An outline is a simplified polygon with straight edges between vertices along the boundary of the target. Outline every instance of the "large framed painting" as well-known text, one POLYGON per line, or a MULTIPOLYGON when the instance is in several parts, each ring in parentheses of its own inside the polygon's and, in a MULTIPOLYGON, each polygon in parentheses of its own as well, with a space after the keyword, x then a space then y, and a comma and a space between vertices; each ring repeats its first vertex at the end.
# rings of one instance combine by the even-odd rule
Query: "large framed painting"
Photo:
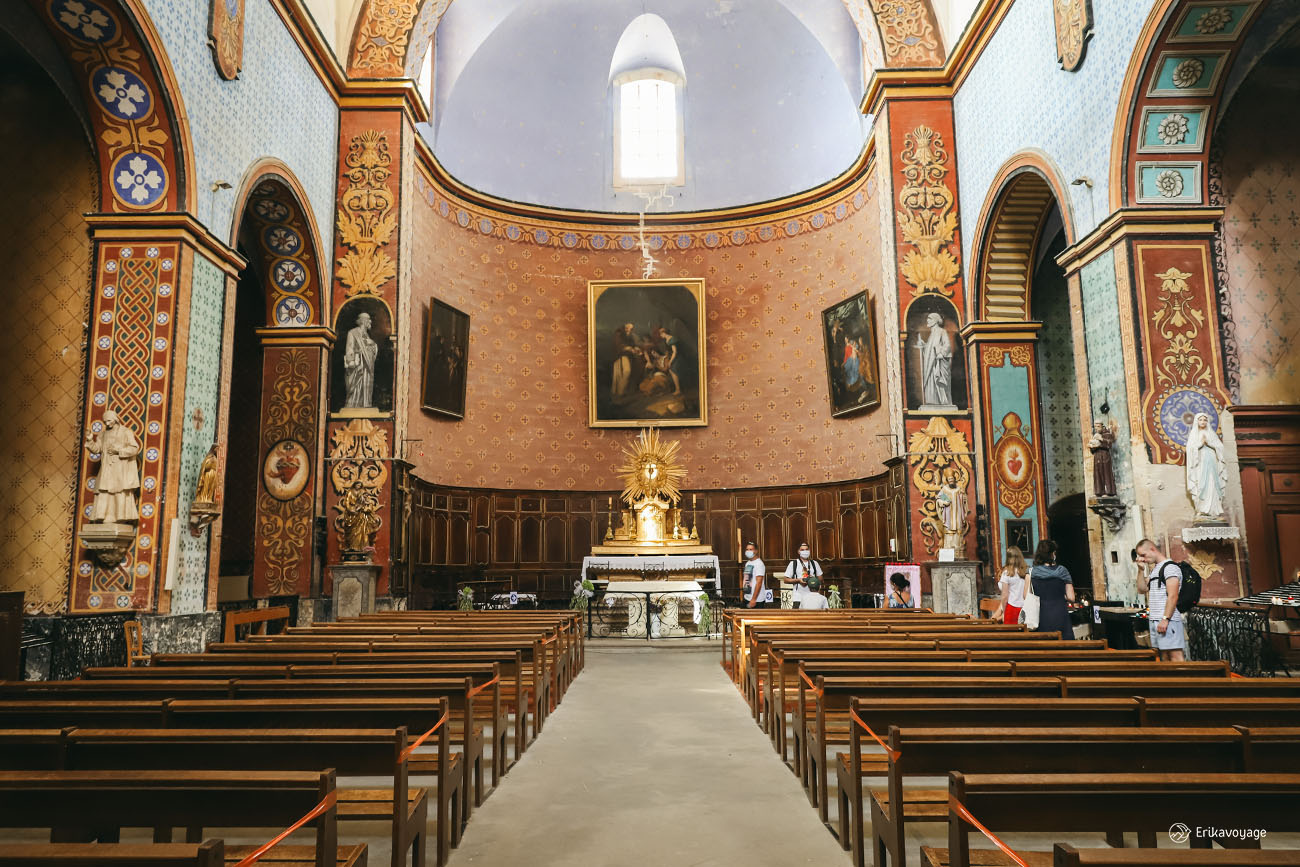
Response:
POLYGON ((427 411, 458 419, 464 418, 466 399, 468 351, 470 316, 439 300, 433 299, 429 306, 427 315, 422 390, 422 406, 427 411))
POLYGON ((589 423, 591 427, 702 426, 707 424, 704 281, 700 279, 652 279, 588 282, 589 423))
POLYGON ((881 401, 877 346, 873 305, 864 291, 824 310, 822 315, 831 410, 833 418, 850 415, 879 405, 881 401))

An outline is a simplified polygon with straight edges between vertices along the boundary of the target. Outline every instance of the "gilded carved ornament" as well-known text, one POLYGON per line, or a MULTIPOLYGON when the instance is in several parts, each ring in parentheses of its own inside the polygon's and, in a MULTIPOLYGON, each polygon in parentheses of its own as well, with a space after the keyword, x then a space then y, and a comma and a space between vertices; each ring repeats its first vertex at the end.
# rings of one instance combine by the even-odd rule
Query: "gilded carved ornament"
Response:
MULTIPOLYGON (((941 547, 947 532, 939 512, 938 493, 949 481, 960 490, 966 490, 973 473, 970 446, 964 434, 953 427, 947 419, 941 416, 933 416, 924 428, 911 434, 908 444, 908 463, 912 468, 912 482, 920 496, 921 533, 925 549, 932 554, 941 547)), ((959 532, 963 540, 970 527, 964 524, 959 532)))
POLYGON ((397 216, 394 212, 394 195, 387 185, 391 172, 392 159, 386 134, 375 130, 369 130, 352 138, 344 163, 348 186, 341 196, 337 219, 340 241, 348 250, 338 261, 338 278, 345 288, 345 296, 350 297, 360 294, 378 294, 381 287, 397 275, 397 263, 382 249, 390 242, 397 227, 397 216))
POLYGON ((383 521, 376 514, 382 508, 380 493, 389 476, 388 461, 389 457, 387 432, 368 419, 356 418, 333 432, 330 456, 332 484, 339 499, 335 509, 338 513, 334 522, 345 559, 353 559, 371 545, 383 521))
POLYGON ((410 34, 419 6, 418 0, 369 0, 363 11, 348 73, 365 77, 401 77, 404 73, 404 62, 410 34))
POLYGON ((949 160, 942 137, 928 126, 921 125, 905 136, 903 148, 899 156, 902 166, 903 183, 899 196, 900 213, 897 218, 904 242, 913 246, 902 257, 900 271, 917 296, 927 293, 953 294, 952 285, 960 274, 958 262, 950 250, 957 228, 957 217, 953 212, 954 196, 947 182, 949 160))
POLYGON ((1082 66, 1087 44, 1093 32, 1093 19, 1091 0, 1053 0, 1057 54, 1062 69, 1072 72, 1076 71, 1082 66))
POLYGON ((943 61, 938 31, 933 20, 926 0, 871 0, 871 5, 885 50, 887 67, 940 65, 943 61))
POLYGON ((1167 346, 1156 370, 1156 377, 1163 387, 1178 384, 1212 385, 1212 373, 1195 342, 1205 324, 1205 313, 1194 306, 1187 281, 1192 275, 1171 267, 1164 272, 1155 274, 1155 278, 1161 281, 1161 293, 1157 296, 1160 306, 1152 316, 1159 334, 1167 341, 1167 346))

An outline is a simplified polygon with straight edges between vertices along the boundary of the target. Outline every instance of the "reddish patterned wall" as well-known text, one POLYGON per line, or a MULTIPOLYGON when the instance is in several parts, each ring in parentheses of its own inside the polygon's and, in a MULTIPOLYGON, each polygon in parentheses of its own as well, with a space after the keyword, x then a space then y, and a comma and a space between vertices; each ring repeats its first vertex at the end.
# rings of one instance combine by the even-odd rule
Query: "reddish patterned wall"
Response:
MULTIPOLYGON (((465 420, 454 422, 412 409, 407 436, 423 440, 409 452, 418 476, 441 484, 496 488, 606 490, 620 487, 613 470, 631 433, 588 428, 586 281, 640 277, 635 218, 621 225, 582 226, 521 221, 463 204, 420 174, 406 189, 414 196, 413 301, 407 325, 418 347, 428 300, 434 296, 471 315, 471 335, 465 420)), ((863 290, 879 292, 878 212, 872 175, 833 199, 763 220, 685 229, 648 228, 659 264, 656 276, 705 278, 706 285, 709 427, 674 429, 689 465, 688 485, 707 488, 814 483, 858 478, 879 473, 889 452, 887 407, 844 419, 831 420, 820 316, 824 309, 863 290)), ((419 348, 412 348, 411 406, 420 407, 419 348)))

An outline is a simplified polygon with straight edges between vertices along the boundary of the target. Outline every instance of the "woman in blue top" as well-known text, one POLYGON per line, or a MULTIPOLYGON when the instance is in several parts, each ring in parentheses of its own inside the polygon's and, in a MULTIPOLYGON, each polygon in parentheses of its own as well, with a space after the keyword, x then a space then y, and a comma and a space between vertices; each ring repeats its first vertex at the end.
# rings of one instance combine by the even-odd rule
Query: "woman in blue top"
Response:
POLYGON ((889 577, 893 589, 888 598, 888 608, 910 608, 914 607, 908 578, 902 572, 896 572, 889 577))
POLYGON ((1057 543, 1045 539, 1040 541, 1035 550, 1034 565, 1030 573, 1033 591, 1039 598, 1040 611, 1037 632, 1059 632, 1064 640, 1074 639, 1067 602, 1074 602, 1075 596, 1071 576, 1065 568, 1056 563, 1057 543))

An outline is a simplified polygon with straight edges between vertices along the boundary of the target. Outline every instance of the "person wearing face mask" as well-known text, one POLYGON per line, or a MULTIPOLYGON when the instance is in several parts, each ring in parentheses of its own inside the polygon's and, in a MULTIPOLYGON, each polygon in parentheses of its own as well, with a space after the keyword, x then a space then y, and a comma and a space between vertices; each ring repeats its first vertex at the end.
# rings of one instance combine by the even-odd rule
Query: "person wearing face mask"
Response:
POLYGON ((743 567, 742 598, 747 607, 756 608, 763 604, 765 592, 765 564, 757 555, 756 543, 750 542, 746 544, 744 552, 745 562, 743 567))
POLYGON ((799 608, 807 592, 809 579, 815 577, 819 579, 824 575, 821 565, 811 557, 811 552, 808 543, 802 542, 799 547, 797 558, 792 560, 785 571, 785 580, 792 585, 792 599, 794 608, 799 608))

